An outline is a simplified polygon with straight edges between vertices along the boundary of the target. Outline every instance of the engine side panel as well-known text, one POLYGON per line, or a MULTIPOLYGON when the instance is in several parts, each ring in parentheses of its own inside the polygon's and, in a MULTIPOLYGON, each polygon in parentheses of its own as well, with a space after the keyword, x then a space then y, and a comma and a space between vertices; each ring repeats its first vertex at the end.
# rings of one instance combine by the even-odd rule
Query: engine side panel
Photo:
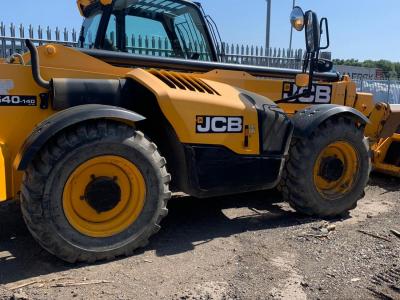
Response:
POLYGON ((170 80, 178 86, 175 88, 170 87, 164 82, 149 72, 142 69, 135 69, 128 73, 127 77, 139 82, 151 90, 156 96, 161 109, 163 113, 173 127, 181 142, 185 144, 193 144, 222 145, 238 154, 251 155, 256 155, 260 153, 258 122, 258 116, 254 105, 246 99, 241 90, 225 84, 206 80, 203 81, 214 93, 194 91, 179 86, 172 77, 178 74, 170 73, 170 80), (248 135, 248 140, 246 144, 246 134, 248 135), (246 132, 245 127, 250 128, 246 132))

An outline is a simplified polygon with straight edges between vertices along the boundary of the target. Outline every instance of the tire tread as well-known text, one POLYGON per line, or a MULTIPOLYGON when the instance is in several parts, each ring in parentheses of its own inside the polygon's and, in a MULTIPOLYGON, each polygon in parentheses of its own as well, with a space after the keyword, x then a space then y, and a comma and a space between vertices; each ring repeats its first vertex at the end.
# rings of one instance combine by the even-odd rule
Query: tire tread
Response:
POLYGON ((21 189, 21 207, 24 219, 27 226, 32 235, 39 244, 49 252, 66 261, 71 263, 82 262, 93 263, 100 260, 110 260, 123 255, 129 256, 133 254, 135 249, 147 246, 150 236, 159 231, 161 221, 168 213, 167 205, 171 195, 169 188, 171 177, 167 172, 165 160, 158 151, 156 145, 148 140, 143 133, 127 125, 111 121, 103 121, 97 121, 85 122, 69 129, 58 135, 48 142, 46 146, 41 150, 39 154, 29 166, 25 172, 21 189), (86 142, 115 136, 133 136, 135 142, 139 144, 146 152, 148 157, 152 158, 159 167, 163 186, 163 191, 160 197, 160 205, 157 216, 153 218, 154 223, 150 225, 150 229, 145 231, 139 239, 120 248, 106 252, 89 253, 77 251, 71 251, 71 247, 63 247, 54 236, 54 232, 50 228, 44 212, 42 200, 47 178, 51 171, 52 167, 63 155, 78 146, 86 142))

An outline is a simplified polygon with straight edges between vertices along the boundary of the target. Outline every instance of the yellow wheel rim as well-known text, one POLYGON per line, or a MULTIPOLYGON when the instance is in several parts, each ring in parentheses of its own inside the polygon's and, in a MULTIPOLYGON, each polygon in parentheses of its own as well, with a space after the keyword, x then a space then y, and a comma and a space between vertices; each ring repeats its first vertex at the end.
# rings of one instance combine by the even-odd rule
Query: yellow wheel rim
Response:
POLYGON ((358 155, 354 147, 347 142, 339 141, 329 145, 324 149, 323 149, 318 158, 314 167, 314 184, 319 193, 324 197, 328 199, 335 200, 342 197, 350 191, 351 191, 353 187, 358 174, 359 166, 358 155))
POLYGON ((77 167, 69 177, 65 185, 63 195, 63 207, 65 215, 72 227, 82 234, 92 237, 109 237, 115 235, 124 231, 136 221, 140 214, 144 206, 146 193, 146 186, 143 175, 136 166, 129 161, 121 157, 115 156, 101 156, 89 160, 77 167), (106 200, 106 204, 102 203, 106 200))

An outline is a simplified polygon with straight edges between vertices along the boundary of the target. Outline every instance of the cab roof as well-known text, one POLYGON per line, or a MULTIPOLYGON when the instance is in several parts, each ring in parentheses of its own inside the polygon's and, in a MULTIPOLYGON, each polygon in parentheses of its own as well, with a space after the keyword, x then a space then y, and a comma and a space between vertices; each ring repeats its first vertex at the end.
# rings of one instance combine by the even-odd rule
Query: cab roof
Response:
POLYGON ((81 15, 84 16, 84 10, 89 6, 95 3, 100 1, 98 0, 77 0, 77 5, 81 15))
MULTIPOLYGON (((112 0, 77 0, 77 5, 81 15, 85 17, 85 10, 90 6, 97 3, 98 4, 108 5, 112 3, 114 1, 112 0)), ((184 2, 193 3, 193 1, 189 0, 141 0, 137 0, 138 2, 142 2, 141 5, 145 5, 160 4, 159 2, 161 2, 164 6, 168 6, 175 4, 180 2, 184 2), (165 2, 170 2, 169 4, 165 2)))

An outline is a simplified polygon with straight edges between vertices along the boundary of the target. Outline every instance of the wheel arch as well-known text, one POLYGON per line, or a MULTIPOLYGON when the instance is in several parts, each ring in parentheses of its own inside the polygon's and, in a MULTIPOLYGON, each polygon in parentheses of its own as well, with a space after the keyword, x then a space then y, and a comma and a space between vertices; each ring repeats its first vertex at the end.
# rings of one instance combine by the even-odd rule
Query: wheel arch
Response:
POLYGON ((348 118, 360 123, 364 126, 370 123, 369 119, 359 111, 353 108, 344 106, 328 104, 323 104, 319 105, 314 105, 297 112, 292 119, 295 127, 294 132, 294 137, 300 138, 304 138, 310 136, 314 130, 329 119, 335 117, 344 116, 342 117, 348 118))
POLYGON ((17 155, 14 161, 14 168, 20 171, 25 170, 43 146, 53 137, 63 130, 79 123, 86 121, 100 119, 106 119, 113 120, 133 125, 146 119, 142 115, 119 107, 95 104, 87 104, 66 109, 53 115, 41 123, 34 129, 29 137, 25 141, 17 155))
POLYGON ((125 99, 124 103, 128 103, 127 108, 137 112, 147 118, 137 124, 137 129, 141 131, 155 143, 161 152, 162 156, 166 158, 168 172, 172 174, 171 187, 175 190, 183 191, 189 193, 193 193, 188 180, 188 170, 184 148, 174 128, 163 112, 159 102, 157 96, 164 91, 164 88, 156 85, 153 81, 147 81, 143 79, 142 75, 147 75, 147 73, 137 69, 137 72, 130 73, 126 80, 126 93, 121 97, 125 99), (134 100, 130 102, 126 101, 132 93, 134 100))

